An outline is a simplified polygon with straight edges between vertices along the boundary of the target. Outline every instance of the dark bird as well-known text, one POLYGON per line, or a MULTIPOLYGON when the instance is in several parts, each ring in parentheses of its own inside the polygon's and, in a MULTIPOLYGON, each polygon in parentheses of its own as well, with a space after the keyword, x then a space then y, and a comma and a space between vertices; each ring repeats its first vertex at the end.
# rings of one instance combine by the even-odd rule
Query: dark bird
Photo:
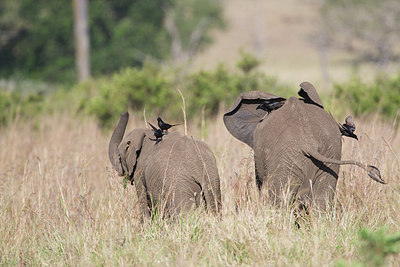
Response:
POLYGON ((176 124, 172 125, 165 122, 159 117, 157 119, 159 128, 160 128, 162 132, 166 131, 164 132, 168 133, 168 129, 172 128, 171 127, 179 125, 180 124, 176 124))
POLYGON ((351 116, 347 116, 345 119, 345 123, 342 125, 339 124, 339 128, 343 136, 344 135, 353 138, 354 138, 358 140, 357 134, 356 136, 354 133, 356 127, 353 119, 351 116))
POLYGON ((342 125, 352 133, 355 131, 355 124, 352 117, 351 116, 347 116, 345 119, 345 124, 342 125))
POLYGON ((161 140, 162 142, 162 139, 163 135, 164 135, 162 130, 160 129, 158 129, 149 122, 148 122, 150 126, 151 126, 155 137, 157 138, 155 140, 156 142, 157 145, 161 140))
POLYGON ((259 109, 261 109, 267 111, 268 114, 272 112, 274 110, 278 109, 283 106, 286 101, 286 99, 282 98, 275 98, 273 99, 269 99, 264 101, 264 102, 257 106, 256 110, 259 109))

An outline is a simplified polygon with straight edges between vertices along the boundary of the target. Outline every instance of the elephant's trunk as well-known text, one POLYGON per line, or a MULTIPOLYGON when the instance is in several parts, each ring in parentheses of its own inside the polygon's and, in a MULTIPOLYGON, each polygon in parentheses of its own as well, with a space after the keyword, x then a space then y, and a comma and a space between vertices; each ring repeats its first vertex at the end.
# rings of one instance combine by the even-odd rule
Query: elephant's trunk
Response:
POLYGON ((356 161, 352 160, 339 160, 328 158, 316 151, 312 151, 308 150, 308 151, 303 150, 303 152, 306 156, 310 156, 314 158, 319 161, 326 163, 330 163, 334 164, 343 165, 349 164, 350 165, 357 165, 357 166, 362 168, 367 171, 369 177, 375 181, 379 183, 386 184, 386 183, 381 177, 381 175, 379 169, 374 166, 370 165, 366 165, 356 161))
POLYGON ((118 173, 119 176, 123 176, 124 172, 122 168, 120 154, 118 150, 118 147, 123 138, 129 117, 129 112, 125 112, 120 115, 120 119, 118 123, 118 124, 114 130, 109 143, 109 157, 110 161, 114 168, 118 173))

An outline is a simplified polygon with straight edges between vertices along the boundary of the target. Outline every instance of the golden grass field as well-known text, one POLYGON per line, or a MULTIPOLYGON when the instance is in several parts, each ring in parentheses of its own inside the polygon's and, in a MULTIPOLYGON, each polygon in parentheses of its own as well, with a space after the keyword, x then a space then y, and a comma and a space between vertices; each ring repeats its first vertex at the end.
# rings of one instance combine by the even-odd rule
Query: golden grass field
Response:
MULTIPOLYGON (((292 211, 273 207, 260 197, 255 187, 253 156, 251 149, 233 138, 225 129, 220 115, 215 119, 206 120, 206 135, 204 139, 215 153, 220 174, 223 199, 223 208, 221 216, 217 218, 203 210, 195 210, 174 221, 157 218, 142 225, 139 220, 134 186, 123 187, 122 180, 110 166, 107 151, 111 130, 103 133, 92 119, 77 119, 58 114, 42 118, 38 123, 25 123, 16 121, 0 132, 0 265, 50 265, 89 266, 93 265, 120 266, 144 265, 157 266, 229 266, 233 265, 268 266, 332 266, 338 261, 355 262, 359 261, 358 231, 364 227, 374 230, 386 225, 390 234, 400 230, 400 135, 390 123, 383 123, 376 117, 366 119, 356 118, 359 141, 343 139, 343 159, 354 159, 376 165, 380 170, 387 185, 378 184, 367 177, 366 173, 358 168, 347 166, 341 166, 334 207, 329 214, 311 216, 308 223, 299 229, 295 226, 295 218, 292 211)), ((141 114, 132 114, 128 130, 145 125, 141 119, 141 114)), ((195 125, 189 125, 189 134, 200 139, 201 129, 195 125)), ((388 257, 388 266, 398 266, 400 255, 388 257)), ((175 130, 183 132, 182 125, 175 130)))

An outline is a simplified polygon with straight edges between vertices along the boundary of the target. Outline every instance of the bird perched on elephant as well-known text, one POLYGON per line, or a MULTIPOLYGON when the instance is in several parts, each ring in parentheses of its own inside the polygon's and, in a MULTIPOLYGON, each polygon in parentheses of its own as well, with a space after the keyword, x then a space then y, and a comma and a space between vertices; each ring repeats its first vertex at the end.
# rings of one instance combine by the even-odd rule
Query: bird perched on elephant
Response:
POLYGON ((149 129, 135 129, 124 137, 125 131, 129 117, 128 111, 120 115, 119 123, 114 130, 109 143, 109 159, 119 176, 127 176, 136 186, 138 201, 144 217, 148 217, 153 209, 157 208, 161 213, 171 215, 177 214, 182 210, 188 210, 194 207, 198 207, 201 203, 205 203, 206 208, 215 213, 221 210, 221 204, 220 181, 215 158, 212 152, 205 143, 184 136, 178 132, 173 132, 163 137, 162 141, 156 144, 153 131, 149 129))
POLYGON ((355 124, 352 117, 351 116, 347 116, 343 125, 339 124, 340 132, 341 130, 342 135, 357 139, 358 141, 358 139, 357 135, 354 134, 355 128, 355 124))
MULTIPOLYGON (((233 136, 252 147, 254 151, 256 182, 259 188, 266 187, 270 198, 276 204, 282 203, 283 196, 286 192, 290 192, 290 198, 296 207, 303 207, 307 208, 316 207, 321 210, 326 210, 326 206, 334 197, 339 171, 339 165, 348 164, 356 165, 366 170, 369 176, 377 182, 384 183, 377 168, 373 166, 363 164, 352 160, 342 161, 341 156, 343 126, 338 124, 331 114, 325 111, 316 89, 310 82, 302 82, 299 93, 300 97, 291 97, 287 99, 265 92, 256 91, 241 93, 229 109, 224 115, 224 122, 227 129, 233 136)), ((345 122, 352 122, 349 118, 345 122)), ((355 130, 351 127, 351 133, 355 130)))
POLYGON ((156 144, 158 144, 161 140, 162 142, 162 138, 164 134, 163 135, 163 131, 162 129, 158 129, 153 125, 149 122, 148 124, 150 125, 153 131, 154 137, 157 138, 152 140, 152 141, 156 141, 155 145, 156 144))
POLYGON ((157 118, 159 129, 160 127, 161 131, 166 133, 167 135, 168 133, 168 129, 170 129, 172 127, 180 125, 181 124, 170 124, 165 122, 159 117, 157 118))

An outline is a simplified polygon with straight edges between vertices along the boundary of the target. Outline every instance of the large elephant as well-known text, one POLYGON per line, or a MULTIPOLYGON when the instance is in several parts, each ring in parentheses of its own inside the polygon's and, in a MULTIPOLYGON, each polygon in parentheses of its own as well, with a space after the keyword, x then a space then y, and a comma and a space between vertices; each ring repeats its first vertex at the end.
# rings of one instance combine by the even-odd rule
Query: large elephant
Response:
POLYGON ((303 207, 307 208, 316 207, 322 210, 326 210, 326 204, 333 200, 338 177, 339 165, 346 164, 353 164, 367 170, 369 176, 376 181, 383 183, 379 171, 376 167, 363 164, 352 160, 346 161, 341 160, 342 137, 343 127, 336 122, 332 115, 325 111, 317 92, 312 84, 305 82, 300 85, 299 95, 303 98, 291 97, 287 99, 268 93, 256 91, 241 93, 224 116, 224 123, 229 132, 235 137, 253 148, 256 172, 256 182, 259 188, 266 187, 270 199, 277 204, 282 203, 283 196, 291 200, 294 205, 299 208, 303 207))
POLYGON ((118 125, 114 130, 109 143, 109 157, 112 164, 119 176, 126 176, 136 185, 138 201, 144 217, 148 217, 153 208, 157 208, 162 214, 172 215, 177 214, 182 210, 188 210, 194 207, 198 207, 201 203, 205 203, 207 209, 217 213, 221 208, 221 199, 219 175, 214 155, 205 143, 187 137, 175 131, 163 136, 161 140, 154 138, 153 130, 143 129, 135 129, 123 138, 129 117, 128 111, 121 115, 118 125))

